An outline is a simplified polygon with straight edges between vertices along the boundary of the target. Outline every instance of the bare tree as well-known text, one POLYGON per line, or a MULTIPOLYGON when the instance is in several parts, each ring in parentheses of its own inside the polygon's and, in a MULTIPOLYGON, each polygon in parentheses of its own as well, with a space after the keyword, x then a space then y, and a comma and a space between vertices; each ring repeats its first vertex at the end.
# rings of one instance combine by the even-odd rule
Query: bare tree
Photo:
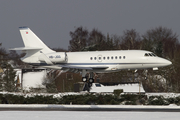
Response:
POLYGON ((48 70, 50 71, 46 70, 47 74, 45 78, 44 76, 43 85, 47 86, 46 87, 46 89, 48 93, 57 93, 58 92, 56 84, 56 79, 60 76, 63 71, 59 70, 48 70))
POLYGON ((70 51, 83 51, 81 50, 85 48, 87 44, 88 34, 88 30, 83 28, 84 27, 78 27, 73 33, 72 31, 70 32, 71 40, 69 42, 70 45, 69 48, 70 51))
POLYGON ((122 37, 121 38, 121 49, 127 50, 134 49, 142 49, 141 41, 141 37, 140 37, 139 33, 137 33, 135 29, 130 29, 132 30, 128 30, 124 31, 124 33, 122 37))
POLYGON ((89 34, 89 39, 88 37, 87 45, 86 49, 89 51, 101 50, 105 50, 106 46, 106 38, 99 30, 95 29, 93 29, 89 34))
MULTIPOLYGON (((164 77, 166 80, 166 91, 170 91, 172 92, 177 91, 175 92, 179 91, 179 90, 178 86, 180 85, 179 80, 180 79, 178 76, 180 68, 179 69, 180 65, 179 62, 180 56, 178 55, 179 53, 178 51, 180 50, 179 47, 178 37, 172 30, 165 27, 161 27, 161 26, 154 29, 149 30, 142 36, 143 38, 143 49, 151 51, 158 55, 158 56, 166 58, 172 61, 174 65, 170 66, 161 68, 156 72, 156 75, 160 75, 164 77)), ((156 82, 158 82, 157 80, 156 82)))
POLYGON ((156 54, 161 57, 172 58, 174 57, 174 51, 176 50, 176 46, 178 42, 178 37, 175 32, 174 34, 172 30, 165 27, 160 27, 162 26, 158 27, 154 29, 149 30, 142 36, 143 38, 143 49, 144 49, 154 52, 156 54))
POLYGON ((121 36, 116 35, 112 35, 111 39, 113 39, 114 47, 114 49, 119 50, 123 49, 120 47, 122 47, 121 44, 121 36))
POLYGON ((16 74, 15 76, 16 73, 11 66, 12 65, 6 64, 6 70, 4 71, 4 75, 2 81, 3 79, 3 85, 4 83, 3 87, 4 85, 4 90, 10 92, 15 92, 16 90, 15 82, 16 84, 15 78, 16 74))
POLYGON ((61 48, 53 48, 54 51, 59 52, 67 52, 68 50, 61 48))

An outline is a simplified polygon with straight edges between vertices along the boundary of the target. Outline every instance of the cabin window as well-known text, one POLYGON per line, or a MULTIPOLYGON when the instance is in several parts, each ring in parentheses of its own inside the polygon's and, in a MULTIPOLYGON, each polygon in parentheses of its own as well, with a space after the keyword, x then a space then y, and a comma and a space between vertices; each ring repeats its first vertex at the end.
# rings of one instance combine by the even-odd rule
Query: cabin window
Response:
POLYGON ((109 60, 109 57, 106 58, 109 60))
POLYGON ((125 56, 122 57, 125 59, 125 56))
POLYGON ((119 56, 119 59, 121 59, 121 56, 119 56))
POLYGON ((99 57, 99 60, 101 60, 101 57, 99 57))
POLYGON ((94 57, 94 60, 96 60, 96 57, 94 57))
POLYGON ((91 60, 94 58, 90 57, 90 61, 91 60))
POLYGON ((113 56, 110 58, 113 59, 113 56))
POLYGON ((115 56, 115 59, 117 59, 117 56, 115 56))
POLYGON ((102 58, 105 60, 105 57, 102 58))

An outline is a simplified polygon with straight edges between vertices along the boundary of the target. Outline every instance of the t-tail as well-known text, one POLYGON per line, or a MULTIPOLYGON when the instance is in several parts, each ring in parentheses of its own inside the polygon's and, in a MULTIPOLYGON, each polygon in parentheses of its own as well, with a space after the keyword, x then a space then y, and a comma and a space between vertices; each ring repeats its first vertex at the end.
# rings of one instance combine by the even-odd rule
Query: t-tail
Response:
POLYGON ((52 50, 43 43, 38 36, 37 36, 27 27, 19 27, 20 31, 24 44, 25 47, 23 47, 11 49, 9 50, 21 50, 26 53, 26 56, 20 59, 23 61, 23 62, 35 64, 36 63, 40 63, 41 60, 48 64, 53 64, 47 57, 45 54, 53 53, 56 52, 52 50))

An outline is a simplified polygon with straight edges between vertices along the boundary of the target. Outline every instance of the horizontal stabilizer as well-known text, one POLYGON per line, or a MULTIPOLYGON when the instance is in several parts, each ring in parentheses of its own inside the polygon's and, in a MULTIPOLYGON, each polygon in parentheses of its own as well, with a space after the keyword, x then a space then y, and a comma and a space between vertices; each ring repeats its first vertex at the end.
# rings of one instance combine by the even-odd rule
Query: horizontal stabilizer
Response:
POLYGON ((21 51, 26 50, 41 50, 42 48, 29 47, 21 47, 17 48, 12 48, 8 50, 23 50, 21 51))

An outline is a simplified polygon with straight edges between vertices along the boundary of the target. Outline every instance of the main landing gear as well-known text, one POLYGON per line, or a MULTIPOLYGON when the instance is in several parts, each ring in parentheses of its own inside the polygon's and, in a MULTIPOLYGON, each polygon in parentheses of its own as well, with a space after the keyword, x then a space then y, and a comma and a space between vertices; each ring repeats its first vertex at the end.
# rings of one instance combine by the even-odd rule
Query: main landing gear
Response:
POLYGON ((94 73, 92 72, 89 73, 89 77, 87 75, 85 77, 82 77, 82 80, 83 82, 91 83, 91 84, 94 83, 94 78, 93 78, 94 77, 94 73), (89 79, 88 79, 89 78, 89 79))
MULTIPOLYGON (((84 88, 85 88, 85 90, 89 91, 92 85, 92 83, 94 83, 94 78, 93 77, 94 77, 94 73, 93 72, 90 72, 90 73, 85 75, 84 77, 82 77, 82 81, 85 82, 85 87, 84 88)), ((83 75, 82 76, 83 76, 83 75)))

